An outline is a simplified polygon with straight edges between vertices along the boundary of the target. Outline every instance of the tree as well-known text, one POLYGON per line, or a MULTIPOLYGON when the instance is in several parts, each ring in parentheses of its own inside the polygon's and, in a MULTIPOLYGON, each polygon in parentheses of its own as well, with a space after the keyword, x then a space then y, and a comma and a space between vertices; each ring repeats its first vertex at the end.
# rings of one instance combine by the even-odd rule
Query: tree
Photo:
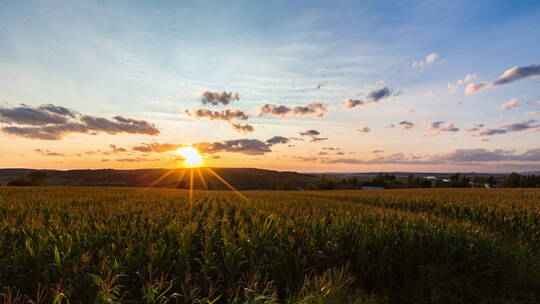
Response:
POLYGON ((520 185, 521 179, 521 175, 520 175, 517 173, 513 172, 505 179, 504 186, 509 187, 519 187, 520 185))
POLYGON ((48 173, 39 171, 35 171, 30 173, 29 173, 27 178, 33 186, 45 186, 46 184, 47 174, 48 173))

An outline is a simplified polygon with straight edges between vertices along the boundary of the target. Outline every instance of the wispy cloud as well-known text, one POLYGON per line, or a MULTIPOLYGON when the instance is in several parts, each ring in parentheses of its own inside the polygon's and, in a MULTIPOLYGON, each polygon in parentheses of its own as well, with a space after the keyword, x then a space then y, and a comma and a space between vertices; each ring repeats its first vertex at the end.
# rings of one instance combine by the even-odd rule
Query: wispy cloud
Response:
POLYGON ((436 53, 430 53, 432 54, 428 54, 423 60, 419 61, 413 61, 411 65, 411 66, 413 69, 417 69, 427 67, 431 65, 436 62, 439 58, 439 55, 436 53))

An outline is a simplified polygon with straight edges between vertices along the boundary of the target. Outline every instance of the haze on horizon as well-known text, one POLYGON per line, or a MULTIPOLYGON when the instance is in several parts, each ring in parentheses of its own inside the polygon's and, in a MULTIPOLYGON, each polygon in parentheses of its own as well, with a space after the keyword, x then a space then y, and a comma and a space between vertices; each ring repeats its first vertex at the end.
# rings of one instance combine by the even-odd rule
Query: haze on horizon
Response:
POLYGON ((201 1, 104 2, 98 1, 2 1, 0 10, 0 168, 175 168, 179 162, 178 148, 193 146, 204 155, 204 165, 216 167, 251 167, 308 172, 418 171, 427 172, 500 172, 540 170, 540 3, 536 1, 416 1, 412 2, 378 1, 359 3, 355 1, 278 1, 274 2, 232 1, 224 3, 201 1))

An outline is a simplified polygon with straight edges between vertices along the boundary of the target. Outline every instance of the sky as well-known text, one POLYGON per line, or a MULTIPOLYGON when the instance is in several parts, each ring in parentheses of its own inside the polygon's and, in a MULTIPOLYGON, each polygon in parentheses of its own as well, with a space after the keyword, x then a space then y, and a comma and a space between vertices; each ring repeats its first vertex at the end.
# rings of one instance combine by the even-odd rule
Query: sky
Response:
POLYGON ((389 171, 443 172, 520 172, 540 170, 540 1, 136 1, 0 1, 0 167, 64 169, 99 168, 174 168, 182 165, 177 149, 193 145, 203 156, 206 167, 250 167, 307 172, 366 172, 389 171))

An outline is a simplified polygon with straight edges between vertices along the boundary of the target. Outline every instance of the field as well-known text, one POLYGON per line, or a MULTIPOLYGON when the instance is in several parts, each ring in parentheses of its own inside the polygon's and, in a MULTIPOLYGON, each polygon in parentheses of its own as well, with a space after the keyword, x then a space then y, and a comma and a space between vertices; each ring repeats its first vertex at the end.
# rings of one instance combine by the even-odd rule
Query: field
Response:
POLYGON ((277 192, 264 191, 244 192, 246 200, 232 192, 196 191, 190 201, 189 191, 164 189, 57 187, 0 188, 0 299, 5 303, 540 303, 540 189, 426 189, 362 191, 277 192))

